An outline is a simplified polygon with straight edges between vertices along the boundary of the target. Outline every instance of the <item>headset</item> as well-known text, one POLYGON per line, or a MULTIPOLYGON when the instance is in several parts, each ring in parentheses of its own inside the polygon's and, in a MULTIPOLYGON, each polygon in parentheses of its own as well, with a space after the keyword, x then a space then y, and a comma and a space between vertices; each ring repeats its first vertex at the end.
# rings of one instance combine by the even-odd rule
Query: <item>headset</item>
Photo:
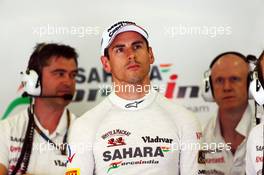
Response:
MULTIPOLYGON (((242 54, 238 52, 233 51, 230 51, 222 53, 214 58, 210 64, 209 69, 206 71, 205 71, 203 80, 202 85, 202 96, 205 101, 210 102, 214 102, 214 96, 212 83, 211 76, 211 70, 214 64, 221 58, 226 55, 230 54, 235 55, 242 59, 245 63, 249 64, 251 63, 253 59, 252 55, 250 55, 246 57, 242 54)), ((251 81, 250 82, 250 77, 251 73, 249 72, 247 79, 247 82, 248 88, 251 81)), ((250 93, 249 94, 249 98, 251 99, 252 97, 250 93)), ((250 69, 251 71, 251 68, 250 69)), ((263 99, 264 101, 264 98, 263 99)))
POLYGON ((24 92, 22 96, 33 96, 31 97, 41 96, 42 92, 41 94, 42 87, 41 89, 41 71, 42 67, 40 61, 39 54, 42 50, 47 44, 43 43, 41 43, 36 46, 35 50, 32 54, 28 63, 28 66, 26 71, 25 72, 21 72, 22 78, 21 85, 23 86, 24 92))
POLYGON ((40 96, 41 94, 41 87, 38 73, 35 70, 31 69, 32 70, 27 69, 25 72, 21 72, 22 78, 22 79, 21 83, 24 89, 24 94, 21 96, 40 96))
POLYGON ((264 86, 263 71, 261 67, 261 61, 263 60, 264 56, 264 50, 257 61, 256 66, 253 72, 252 72, 250 77, 251 79, 249 88, 251 93, 255 100, 260 106, 264 105, 264 86))
POLYGON ((60 96, 54 95, 42 95, 41 80, 41 75, 40 75, 33 69, 28 69, 24 72, 26 73, 21 72, 22 76, 22 81, 21 83, 23 87, 24 91, 22 95, 24 97, 28 97, 26 96, 32 97, 49 98, 62 98, 65 100, 72 100, 73 96, 72 94, 65 94, 60 96))

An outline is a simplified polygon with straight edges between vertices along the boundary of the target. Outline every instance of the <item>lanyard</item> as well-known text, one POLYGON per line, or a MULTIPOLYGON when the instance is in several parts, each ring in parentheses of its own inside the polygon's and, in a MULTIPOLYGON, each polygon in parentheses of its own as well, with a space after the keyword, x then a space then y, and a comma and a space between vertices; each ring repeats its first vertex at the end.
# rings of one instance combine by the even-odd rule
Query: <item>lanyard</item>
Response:
POLYGON ((67 140, 68 132, 70 124, 70 113, 68 109, 67 110, 67 129, 63 139, 63 143, 59 145, 55 144, 48 136, 44 134, 36 124, 34 120, 33 122, 34 128, 43 139, 46 140, 46 141, 57 149, 60 150, 62 155, 66 155, 67 144, 67 140))

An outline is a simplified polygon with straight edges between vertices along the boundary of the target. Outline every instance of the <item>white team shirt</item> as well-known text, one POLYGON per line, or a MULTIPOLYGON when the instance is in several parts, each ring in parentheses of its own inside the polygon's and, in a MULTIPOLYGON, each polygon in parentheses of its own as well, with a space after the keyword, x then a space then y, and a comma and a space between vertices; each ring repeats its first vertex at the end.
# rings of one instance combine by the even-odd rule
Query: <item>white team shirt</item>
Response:
POLYGON ((70 131, 70 139, 69 143, 75 156, 70 164, 68 162, 68 168, 79 168, 81 175, 119 175, 133 175, 137 174, 152 175, 196 175, 198 172, 198 149, 186 148, 188 144, 197 144, 200 142, 201 132, 200 126, 197 120, 192 113, 168 100, 154 90, 142 98, 137 100, 125 100, 112 93, 103 101, 100 104, 77 119, 70 131), (186 147, 179 148, 180 143, 186 147))
POLYGON ((247 144, 246 163, 246 171, 247 175, 261 175, 262 173, 263 164, 264 148, 263 138, 264 136, 264 124, 262 123, 254 127, 250 133, 247 144))
MULTIPOLYGON (((25 110, 0 122, 0 163, 4 165, 8 170, 8 174, 10 174, 16 165, 16 164, 21 152, 26 131, 27 130, 28 120, 29 119, 27 110, 25 110)), ((64 175, 66 168, 67 155, 61 155, 60 150, 56 149, 40 136, 38 132, 34 130, 33 146, 31 154, 30 161, 28 166, 27 173, 37 175, 64 175)), ((55 131, 51 134, 49 134, 49 131, 43 128, 40 124, 35 116, 34 117, 36 124, 45 135, 49 137, 52 141, 58 145, 63 144, 63 139, 67 129, 67 113, 65 109, 63 114, 55 131)), ((71 125, 76 117, 71 113, 70 116, 70 123, 71 125)), ((21 174, 19 169, 17 175, 21 174)))
POLYGON ((255 120, 250 107, 249 104, 236 128, 237 132, 245 137, 241 144, 237 148, 235 154, 233 155, 230 149, 230 145, 223 148, 223 144, 227 144, 221 134, 220 125, 218 117, 212 118, 206 126, 203 131, 203 137, 205 141, 211 148, 205 154, 206 172, 207 174, 232 175, 245 175, 245 165, 246 145, 247 139, 250 131, 255 125, 255 120))

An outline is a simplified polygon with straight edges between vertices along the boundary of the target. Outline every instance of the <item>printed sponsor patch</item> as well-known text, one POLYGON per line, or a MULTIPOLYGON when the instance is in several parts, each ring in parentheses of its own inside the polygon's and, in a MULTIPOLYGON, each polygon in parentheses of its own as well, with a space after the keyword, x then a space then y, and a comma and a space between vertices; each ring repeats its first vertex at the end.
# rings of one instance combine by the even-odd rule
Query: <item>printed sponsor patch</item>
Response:
POLYGON ((80 168, 68 168, 65 175, 80 175, 80 168))

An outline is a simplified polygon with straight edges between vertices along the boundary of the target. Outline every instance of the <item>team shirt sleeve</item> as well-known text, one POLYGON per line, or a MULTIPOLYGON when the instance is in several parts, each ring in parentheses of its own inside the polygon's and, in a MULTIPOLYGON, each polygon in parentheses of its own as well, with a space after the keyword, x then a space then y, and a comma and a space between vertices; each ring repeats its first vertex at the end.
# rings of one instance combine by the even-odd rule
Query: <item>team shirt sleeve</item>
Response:
POLYGON ((89 136, 90 133, 87 133, 87 127, 85 128, 82 120, 77 119, 72 126, 70 130, 68 150, 68 157, 67 170, 66 175, 73 173, 79 172, 82 175, 93 175, 94 169, 95 168, 93 152, 93 145, 92 140, 89 136))
POLYGON ((258 125, 255 129, 254 127, 252 131, 251 131, 247 141, 246 154, 246 173, 247 175, 251 175, 256 174, 257 170, 255 169, 256 163, 256 150, 257 142, 256 142, 258 137, 257 136, 258 134, 262 134, 262 132, 257 130, 259 130, 258 127, 259 129, 258 125), (256 132, 257 131, 259 132, 256 132))
POLYGON ((180 153, 180 174, 184 174, 197 175, 199 170, 200 169, 204 169, 204 165, 202 164, 198 164, 198 154, 201 148, 202 138, 202 134, 200 124, 195 118, 193 120, 189 122, 182 126, 182 138, 181 143, 182 145, 180 153))
POLYGON ((7 169, 8 168, 8 164, 9 150, 9 145, 8 147, 9 142, 8 135, 8 131, 9 131, 7 127, 6 129, 5 123, 6 125, 5 121, 1 121, 0 124, 0 134, 1 132, 0 137, 0 164, 4 165, 7 169))

